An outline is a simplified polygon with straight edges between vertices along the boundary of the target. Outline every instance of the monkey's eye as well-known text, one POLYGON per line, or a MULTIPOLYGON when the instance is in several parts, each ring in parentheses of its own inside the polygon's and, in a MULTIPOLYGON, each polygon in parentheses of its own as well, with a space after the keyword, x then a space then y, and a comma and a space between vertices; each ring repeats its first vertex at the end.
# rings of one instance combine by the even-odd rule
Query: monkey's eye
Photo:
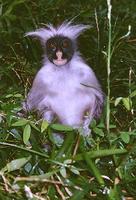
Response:
POLYGON ((48 46, 48 48, 52 49, 54 52, 56 49, 56 47, 54 43, 49 43, 48 46))
POLYGON ((67 40, 63 40, 62 45, 63 48, 68 48, 69 46, 69 42, 67 40))

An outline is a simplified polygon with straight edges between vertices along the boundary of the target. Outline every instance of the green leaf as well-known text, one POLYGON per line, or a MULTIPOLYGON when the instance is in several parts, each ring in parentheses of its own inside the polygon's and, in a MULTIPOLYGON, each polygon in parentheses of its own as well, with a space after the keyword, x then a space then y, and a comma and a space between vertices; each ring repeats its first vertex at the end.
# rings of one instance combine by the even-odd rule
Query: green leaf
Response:
POLYGON ((41 126, 41 133, 42 133, 48 128, 49 124, 47 121, 43 120, 41 126))
POLYGON ((104 135, 104 133, 102 129, 95 127, 93 130, 96 134, 103 137, 104 135))
POLYGON ((11 125, 13 126, 23 126, 27 124, 28 122, 29 121, 25 119, 21 119, 16 122, 11 125))
POLYGON ((4 97, 7 98, 13 97, 13 94, 9 94, 4 97))
POLYGON ((41 180, 46 178, 47 180, 49 178, 57 172, 58 172, 58 169, 55 170, 55 168, 53 171, 43 174, 42 174, 36 177, 39 177, 40 181, 41 180))
POLYGON ((110 188, 110 190, 106 192, 108 192, 108 194, 109 200, 118 200, 122 199, 122 192, 120 187, 119 184, 115 184, 113 188, 110 188))
POLYGON ((5 172, 8 171, 9 172, 14 171, 19 169, 24 165, 30 160, 31 156, 27 157, 26 157, 13 160, 4 167, 1 171, 1 172, 5 172))
POLYGON ((99 170, 96 166, 94 162, 93 160, 92 162, 92 158, 91 160, 88 155, 84 153, 84 155, 83 155, 85 159, 87 165, 91 173, 93 173, 93 174, 100 185, 104 185, 104 181, 101 174, 99 170))
MULTIPOLYGON (((90 157, 89 158, 93 159, 96 158, 107 157, 105 156, 115 155, 126 154, 127 152, 127 150, 125 149, 103 149, 101 150, 91 151, 84 153, 86 154, 90 157)), ((81 153, 82 154, 77 154, 74 158, 74 160, 78 161, 83 160, 83 154, 81 153)))
POLYGON ((69 168, 70 171, 77 175, 80 175, 80 173, 78 169, 76 167, 72 166, 69 168))
POLYGON ((68 160, 64 160, 64 164, 70 164, 74 161, 71 159, 66 159, 68 160))
POLYGON ((136 90, 134 90, 130 95, 131 98, 135 96, 136 96, 136 90))
MULTIPOLYGON (((60 170, 57 169, 55 170, 54 170, 45 174, 37 175, 33 175, 28 177, 28 180, 33 181, 40 181, 40 182, 45 179, 48 179, 57 172, 60 170)), ((26 171, 29 172, 30 172, 30 171, 32 167, 32 164, 31 166, 30 162, 25 165, 25 166, 26 171), (26 168, 27 166, 28 168, 27 170, 26 168)))
POLYGON ((128 133, 131 135, 136 136, 136 132, 134 131, 128 133))
POLYGON ((40 131, 40 130, 34 123, 30 121, 30 123, 31 127, 38 131, 39 133, 40 131))
POLYGON ((105 124, 101 122, 101 123, 96 126, 99 128, 105 128, 105 124))
POLYGON ((122 97, 119 97, 115 99, 114 105, 117 106, 120 102, 122 99, 122 97))
POLYGON ((112 124, 110 124, 109 128, 112 129, 116 128, 116 125, 112 124))
POLYGON ((52 123, 51 128, 57 131, 73 131, 73 128, 72 127, 60 124, 53 124, 52 123))
POLYGON ((30 137, 31 131, 31 126, 28 124, 27 124, 24 129, 23 134, 23 141, 26 145, 30 137))
POLYGON ((72 198, 71 196, 69 200, 83 200, 84 198, 85 193, 86 192, 82 191, 79 190, 75 192, 72 196, 72 198))
POLYGON ((127 97, 126 98, 122 98, 122 100, 123 104, 128 111, 130 111, 132 103, 130 99, 127 97))
POLYGON ((65 167, 63 167, 60 169, 60 173, 65 179, 67 176, 65 167))
POLYGON ((120 137, 124 143, 127 143, 125 144, 129 143, 130 139, 130 134, 129 136, 128 132, 122 132, 120 136, 120 137))
POLYGON ((19 130, 14 129, 11 129, 10 134, 15 138, 19 140, 22 140, 22 138, 18 131, 19 130))
POLYGON ((91 128, 94 128, 96 125, 96 120, 93 119, 91 123, 91 128))
POLYGON ((24 170, 28 173, 31 173, 32 167, 33 167, 31 163, 29 162, 24 166, 24 170))
POLYGON ((68 135, 67 133, 62 146, 57 153, 56 158, 60 158, 64 155, 62 154, 66 155, 70 152, 69 151, 72 147, 74 143, 74 139, 75 135, 73 132, 69 132, 68 135))
POLYGON ((17 98, 21 98, 24 97, 20 94, 18 93, 13 96, 17 98))

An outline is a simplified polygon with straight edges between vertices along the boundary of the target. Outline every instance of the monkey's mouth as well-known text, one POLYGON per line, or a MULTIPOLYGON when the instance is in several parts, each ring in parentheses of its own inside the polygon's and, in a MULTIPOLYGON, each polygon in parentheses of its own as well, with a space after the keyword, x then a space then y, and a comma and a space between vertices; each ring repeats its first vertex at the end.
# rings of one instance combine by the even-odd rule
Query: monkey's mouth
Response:
POLYGON ((61 66, 66 64, 67 63, 67 59, 53 59, 53 63, 58 66, 61 66))

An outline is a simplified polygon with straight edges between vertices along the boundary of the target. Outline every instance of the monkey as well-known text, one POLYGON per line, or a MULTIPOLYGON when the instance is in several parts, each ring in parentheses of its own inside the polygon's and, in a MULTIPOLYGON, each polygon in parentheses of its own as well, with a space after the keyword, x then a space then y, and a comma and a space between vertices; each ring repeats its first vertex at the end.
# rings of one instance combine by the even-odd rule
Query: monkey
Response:
POLYGON ((76 128, 80 128, 83 135, 85 136, 89 136, 91 132, 89 126, 93 118, 99 118, 101 114, 104 101, 104 97, 103 92, 94 72, 90 66, 88 66, 81 56, 77 46, 77 39, 82 32, 90 28, 89 25, 78 24, 74 24, 70 22, 66 21, 59 26, 55 27, 51 24, 47 24, 45 28, 43 28, 30 32, 26 33, 26 36, 30 36, 39 38, 45 50, 45 53, 43 61, 43 65, 36 75, 29 93, 28 94, 24 107, 27 111, 33 110, 38 112, 42 117, 45 120, 50 124, 56 116, 61 124, 71 126, 76 129, 76 128))

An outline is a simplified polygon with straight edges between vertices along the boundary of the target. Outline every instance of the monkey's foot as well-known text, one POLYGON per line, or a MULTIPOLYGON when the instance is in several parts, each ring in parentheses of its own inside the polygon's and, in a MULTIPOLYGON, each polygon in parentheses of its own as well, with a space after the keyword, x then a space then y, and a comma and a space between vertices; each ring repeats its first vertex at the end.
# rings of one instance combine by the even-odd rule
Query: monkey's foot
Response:
POLYGON ((91 130, 88 126, 84 127, 85 126, 78 128, 79 133, 85 137, 92 135, 91 134, 91 130))

